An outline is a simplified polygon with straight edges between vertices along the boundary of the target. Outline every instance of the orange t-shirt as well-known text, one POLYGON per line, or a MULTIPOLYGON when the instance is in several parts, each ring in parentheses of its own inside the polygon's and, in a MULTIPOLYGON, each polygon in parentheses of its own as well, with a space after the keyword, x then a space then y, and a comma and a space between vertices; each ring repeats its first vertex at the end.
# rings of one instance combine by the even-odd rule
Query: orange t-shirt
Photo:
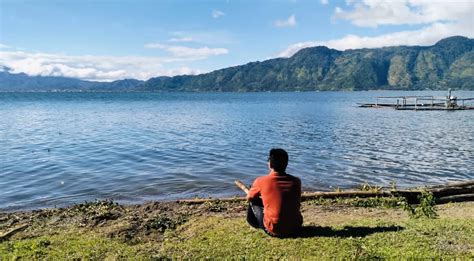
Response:
POLYGON ((250 200, 261 196, 264 208, 264 225, 268 232, 273 235, 290 235, 297 231, 301 227, 303 219, 300 212, 301 192, 301 182, 299 178, 286 174, 282 175, 272 170, 268 175, 257 178, 250 189, 248 195, 248 199, 250 200))

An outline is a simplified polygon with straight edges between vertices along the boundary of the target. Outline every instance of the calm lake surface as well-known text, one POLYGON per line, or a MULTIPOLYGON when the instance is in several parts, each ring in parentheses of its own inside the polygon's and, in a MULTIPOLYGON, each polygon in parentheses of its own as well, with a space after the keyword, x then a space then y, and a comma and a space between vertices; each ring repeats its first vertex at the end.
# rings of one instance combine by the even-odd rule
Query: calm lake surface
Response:
MULTIPOLYGON (((0 209, 8 210, 60 206, 96 199, 112 199, 127 203, 201 196, 221 196, 244 195, 232 183, 237 178, 249 185, 256 177, 267 173, 267 153, 271 147, 282 147, 290 153, 288 172, 301 178, 305 190, 332 190, 331 186, 345 188, 355 187, 365 182, 387 186, 393 180, 401 187, 444 183, 450 181, 474 179, 474 111, 399 111, 388 109, 356 108, 358 102, 373 102, 376 96, 399 95, 428 95, 445 96, 447 92, 410 92, 376 91, 370 92, 248 93, 0 93, 0 209)), ((474 97, 474 92, 455 92, 458 97, 474 97)))

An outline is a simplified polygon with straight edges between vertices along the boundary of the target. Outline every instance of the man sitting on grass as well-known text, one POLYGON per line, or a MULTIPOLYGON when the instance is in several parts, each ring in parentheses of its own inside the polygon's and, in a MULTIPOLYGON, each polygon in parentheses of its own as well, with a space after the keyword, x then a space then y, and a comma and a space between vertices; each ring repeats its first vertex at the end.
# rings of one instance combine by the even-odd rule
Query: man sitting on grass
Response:
POLYGON ((272 236, 282 237, 295 236, 301 227, 303 219, 300 212, 301 190, 301 182, 299 178, 290 175, 285 172, 288 162, 288 155, 286 151, 282 149, 271 149, 268 158, 268 165, 270 172, 265 176, 258 177, 254 182, 248 193, 247 198, 249 205, 247 213, 247 220, 250 225, 256 228, 261 228, 268 234, 272 236))

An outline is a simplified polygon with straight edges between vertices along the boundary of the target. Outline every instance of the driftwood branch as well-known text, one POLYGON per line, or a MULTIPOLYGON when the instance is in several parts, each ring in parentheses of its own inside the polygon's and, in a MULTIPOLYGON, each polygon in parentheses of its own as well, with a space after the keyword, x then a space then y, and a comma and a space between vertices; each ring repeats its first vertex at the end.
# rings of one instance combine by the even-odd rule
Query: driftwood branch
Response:
POLYGON ((8 231, 2 234, 0 234, 0 242, 1 242, 8 239, 16 233, 24 229, 28 226, 28 224, 24 224, 22 225, 21 225, 11 229, 8 231))
POLYGON ((239 180, 235 180, 234 182, 236 186, 243 190, 247 195, 249 193, 249 189, 240 181, 239 180))

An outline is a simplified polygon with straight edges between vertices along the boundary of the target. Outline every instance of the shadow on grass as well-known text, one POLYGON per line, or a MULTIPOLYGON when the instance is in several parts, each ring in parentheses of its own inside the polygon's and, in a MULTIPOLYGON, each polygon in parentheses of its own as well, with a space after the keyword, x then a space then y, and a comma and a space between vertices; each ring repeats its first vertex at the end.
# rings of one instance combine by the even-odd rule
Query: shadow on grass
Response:
POLYGON ((297 237, 301 238, 316 237, 364 237, 376 233, 389 232, 400 231, 404 229, 403 227, 399 226, 368 227, 360 226, 355 227, 351 226, 347 226, 341 229, 335 229, 331 227, 309 226, 304 226, 300 233, 297 237))

